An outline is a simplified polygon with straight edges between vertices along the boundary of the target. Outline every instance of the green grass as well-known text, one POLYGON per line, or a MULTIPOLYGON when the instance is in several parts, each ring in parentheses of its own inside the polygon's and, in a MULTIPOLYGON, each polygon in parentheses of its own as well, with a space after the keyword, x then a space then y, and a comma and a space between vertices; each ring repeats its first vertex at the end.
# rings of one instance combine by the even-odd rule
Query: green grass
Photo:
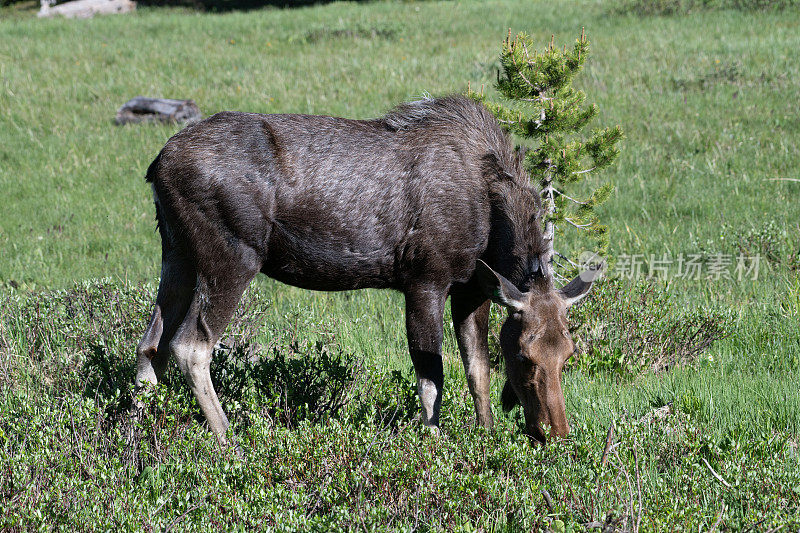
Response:
MULTIPOLYGON (((0 133, 0 250, 0 433, 0 528, 189 529, 273 526, 278 529, 447 529, 528 530, 548 527, 579 531, 586 522, 611 520, 630 530, 641 515, 641 530, 765 529, 796 525, 800 506, 800 391, 800 280, 796 258, 800 248, 800 183, 770 178, 800 178, 800 131, 795 102, 800 101, 800 12, 722 10, 643 18, 614 12, 595 2, 337 3, 300 9, 204 14, 182 10, 144 9, 133 15, 80 21, 38 20, 13 7, 0 14, 0 133), (159 246, 149 188, 142 179, 147 166, 177 126, 114 127, 115 108, 135 95, 193 98, 207 115, 225 109, 373 117, 422 93, 442 94, 493 82, 501 40, 509 29, 568 44, 585 26, 594 53, 578 83, 600 107, 599 125, 620 123, 627 134, 619 161, 596 180, 613 180, 617 189, 600 213, 611 229, 611 254, 775 253, 755 281, 675 279, 663 283, 672 313, 722 311, 733 332, 692 363, 656 374, 598 371, 579 361, 563 377, 572 437, 557 445, 535 450, 519 433, 521 415, 500 413, 500 373, 492 381, 499 429, 492 434, 477 429, 451 329, 445 339, 446 388, 441 439, 427 434, 413 422, 416 406, 405 339, 402 297, 392 292, 312 293, 259 278, 230 335, 230 350, 218 353, 215 380, 246 455, 245 462, 218 452, 183 381, 172 368, 169 383, 149 392, 146 414, 137 425, 125 417, 136 343, 144 328, 159 268, 159 246), (259 384, 259 376, 288 369, 307 377, 330 371, 345 387, 346 406, 318 414, 312 404, 331 389, 277 390, 259 384), (619 444, 600 467, 605 435, 613 419, 619 444), (125 441, 129 432, 142 438, 137 448, 125 441), (731 485, 729 489, 714 477, 705 461, 731 485), (661 420, 652 413, 667 404, 670 412, 661 420), (247 363, 245 353, 262 354, 261 362, 247 363)), ((611 315, 600 308, 594 318, 601 325, 611 315)))

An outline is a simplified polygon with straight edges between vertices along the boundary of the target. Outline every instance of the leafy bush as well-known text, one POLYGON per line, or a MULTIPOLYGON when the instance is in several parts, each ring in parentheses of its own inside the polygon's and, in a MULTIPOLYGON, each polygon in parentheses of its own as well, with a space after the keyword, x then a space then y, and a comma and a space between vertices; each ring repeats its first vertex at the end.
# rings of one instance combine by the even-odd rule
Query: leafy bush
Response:
POLYGON ((286 344, 279 342, 271 343, 271 350, 248 356, 248 345, 217 351, 212 368, 212 378, 224 399, 249 412, 259 412, 290 427, 296 426, 297 421, 307 419, 316 422, 338 414, 343 407, 353 400, 359 385, 357 378, 363 378, 363 361, 351 354, 345 353, 337 346, 318 341, 301 341, 295 339, 286 344))
MULTIPOLYGON (((177 529, 189 531, 215 529, 347 530, 370 529, 584 531, 587 524, 607 526, 607 530, 668 530, 677 527, 707 529, 720 517, 720 528, 798 526, 800 471, 791 429, 761 430, 746 420, 719 435, 703 423, 710 407, 704 394, 691 388, 666 393, 675 408, 615 413, 613 445, 603 451, 609 421, 604 409, 574 404, 597 399, 571 397, 572 435, 556 445, 536 448, 519 430, 516 417, 499 415, 494 433, 474 427, 465 413, 473 411, 458 360, 443 399, 443 438, 409 422, 418 405, 412 375, 372 366, 346 350, 334 333, 334 324, 305 313, 274 317, 269 299, 257 289, 247 293, 216 355, 213 375, 246 459, 241 461, 230 449, 219 449, 175 364, 160 385, 142 391, 140 418, 128 417, 129 386, 134 372, 133 348, 147 321, 154 290, 104 281, 80 283, 65 291, 39 291, 27 295, 0 289, 0 529, 16 531, 50 527, 60 529, 177 529), (732 486, 723 487, 708 466, 732 486)), ((624 347, 613 319, 670 308, 643 325, 658 332, 681 317, 666 290, 605 281, 595 296, 574 311, 583 317, 582 331, 593 327, 624 347), (636 304, 625 305, 630 293, 636 304)), ((665 404, 654 396, 652 406, 665 404)))
POLYGON ((36 291, 28 295, 14 291, 0 290, 3 320, 1 364, 8 365, 9 372, 0 377, 0 384, 13 387, 30 386, 37 388, 60 387, 73 387, 106 397, 114 387, 125 391, 133 371, 133 359, 118 356, 131 350, 131 339, 141 334, 146 324, 154 297, 154 289, 146 287, 122 286, 107 280, 77 283, 71 289, 50 291, 36 291))
POLYGON ((758 227, 733 232, 732 243, 740 254, 748 256, 758 255, 774 264, 781 264, 796 270, 800 265, 798 261, 800 257, 800 248, 794 249, 797 235, 789 236, 787 228, 772 220, 758 227))
MULTIPOLYGON (((343 350, 329 322, 312 322, 309 317, 294 313, 282 317, 281 326, 268 326, 266 316, 271 304, 269 298, 259 290, 254 288, 246 292, 215 352, 211 369, 212 379, 222 401, 232 418, 246 424, 250 414, 257 413, 291 428, 303 419, 318 422, 339 414, 343 407, 352 404, 360 419, 371 417, 392 424, 409 419, 417 409, 414 379, 400 372, 366 367, 361 357, 343 350), (375 395, 376 403, 364 402, 361 398, 375 395)), ((31 387, 36 390, 66 389, 78 392, 104 405, 109 421, 126 425, 135 368, 134 348, 148 321, 155 295, 154 287, 121 285, 108 280, 79 283, 66 290, 38 291, 25 295, 12 290, 0 290, 3 319, 0 323, 0 385, 11 388, 31 387)), ((175 366, 170 364, 161 387, 149 394, 163 395, 165 387, 189 406, 194 401, 191 392, 175 366)), ((164 416, 162 405, 157 413, 149 411, 152 416, 164 416)))
POLYGON ((677 365, 691 364, 715 342, 729 335, 732 330, 732 320, 729 314, 714 310, 700 308, 686 312, 681 310, 668 289, 653 280, 626 283, 618 279, 608 279, 599 284, 585 301, 570 313, 580 354, 573 363, 589 372, 619 372, 628 375, 649 371, 660 372, 677 365))
POLYGON ((314 322, 309 316, 295 312, 282 317, 283 327, 268 326, 259 317, 265 297, 254 292, 246 295, 214 357, 211 369, 212 378, 222 402, 234 421, 247 425, 254 413, 287 427, 294 427, 302 421, 317 423, 343 415, 345 408, 349 410, 348 417, 362 421, 368 419, 396 425, 400 420, 408 420, 417 410, 415 381, 401 372, 367 367, 361 356, 345 351, 333 330, 333 324, 325 321, 314 322), (266 346, 255 341, 260 338, 268 338, 266 346))
POLYGON ((795 270, 800 269, 800 247, 797 242, 800 238, 800 226, 783 224, 773 219, 764 221, 759 224, 745 228, 722 224, 718 237, 702 242, 695 240, 692 244, 695 249, 703 254, 704 258, 708 259, 716 254, 722 253, 747 257, 760 257, 760 264, 795 270))

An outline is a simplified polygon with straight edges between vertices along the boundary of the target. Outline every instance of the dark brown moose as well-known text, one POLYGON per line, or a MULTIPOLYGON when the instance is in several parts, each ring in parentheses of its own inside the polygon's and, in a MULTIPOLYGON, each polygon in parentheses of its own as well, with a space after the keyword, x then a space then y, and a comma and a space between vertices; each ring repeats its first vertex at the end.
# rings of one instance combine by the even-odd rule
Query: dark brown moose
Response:
POLYGON ((405 294, 408 346, 415 369, 424 425, 438 427, 443 383, 442 346, 444 301, 450 296, 454 326, 479 424, 491 428, 487 332, 490 300, 507 307, 509 315, 501 330, 501 345, 508 377, 501 399, 507 410, 519 402, 524 410, 527 434, 544 443, 547 425, 551 436, 565 436, 569 431, 560 379, 563 366, 575 349, 566 322, 566 309, 588 291, 596 274, 591 271, 557 291, 544 252, 539 195, 532 187, 507 136, 486 108, 468 99, 456 96, 415 101, 398 107, 382 118, 362 121, 321 116, 220 113, 186 128, 170 139, 149 168, 146 178, 152 185, 162 245, 161 279, 152 317, 137 350, 137 387, 159 380, 171 353, 192 389, 213 433, 224 444, 228 423, 208 374, 213 350, 248 284, 257 273, 306 289, 329 291, 389 287, 405 294))

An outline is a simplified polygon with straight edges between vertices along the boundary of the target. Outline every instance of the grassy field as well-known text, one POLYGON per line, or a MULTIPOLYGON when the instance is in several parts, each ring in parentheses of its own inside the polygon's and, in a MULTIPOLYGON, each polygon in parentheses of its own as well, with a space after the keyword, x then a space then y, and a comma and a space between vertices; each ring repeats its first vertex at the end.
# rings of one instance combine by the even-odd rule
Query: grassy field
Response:
POLYGON ((80 21, 38 20, 22 9, 0 11, 0 242, 0 529, 182 530, 275 528, 280 529, 526 530, 580 531, 601 523, 620 530, 795 530, 800 524, 800 182, 800 114, 800 10, 767 11, 701 10, 679 15, 638 17, 596 2, 467 2, 337 3, 304 8, 216 14, 145 8, 132 15, 80 21), (569 44, 585 26, 594 53, 578 83, 600 107, 599 125, 622 124, 627 136, 617 165, 596 179, 613 181, 617 190, 602 209, 621 276, 621 258, 635 254, 677 257, 698 254, 707 270, 715 254, 761 256, 758 279, 681 279, 675 270, 663 281, 611 279, 572 315, 585 352, 563 375, 567 409, 573 433, 559 444, 536 449, 520 433, 521 413, 501 414, 502 369, 492 378, 498 428, 492 434, 474 427, 472 408, 451 328, 444 339, 446 382, 441 437, 428 434, 414 422, 417 406, 405 339, 402 297, 391 292, 311 293, 259 278, 249 293, 211 371, 246 458, 218 450, 180 376, 171 368, 168 382, 148 392, 145 417, 136 423, 127 418, 136 343, 144 328, 157 282, 160 250, 150 192, 143 179, 147 166, 177 126, 114 127, 115 109, 134 95, 193 98, 206 115, 222 110, 317 113, 360 118, 379 116, 396 103, 422 95, 465 91, 467 82, 492 88, 501 41, 509 29, 569 44), (657 372, 648 367, 657 355, 674 359, 691 332, 716 329, 726 338, 657 372), (616 443, 602 462, 607 432, 613 421, 616 443))

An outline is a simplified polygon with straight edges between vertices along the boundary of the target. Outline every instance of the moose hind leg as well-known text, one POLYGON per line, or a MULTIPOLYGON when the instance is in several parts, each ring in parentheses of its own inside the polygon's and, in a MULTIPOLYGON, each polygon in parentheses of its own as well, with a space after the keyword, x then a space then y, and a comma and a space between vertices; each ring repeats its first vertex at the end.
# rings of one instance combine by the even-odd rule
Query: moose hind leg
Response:
POLYGON ((417 379, 418 392, 422 409, 422 421, 424 425, 438 427, 444 376, 441 349, 443 337, 443 314, 446 291, 431 290, 413 290, 406 293, 406 323, 409 348, 417 379))
POLYGON ((245 289, 256 272, 240 278, 236 281, 216 284, 212 291, 201 278, 186 315, 169 345, 171 352, 194 394, 199 405, 210 427, 220 444, 225 444, 229 421, 222 408, 210 377, 210 366, 214 347, 225 329, 245 289))
POLYGON ((149 324, 137 348, 137 370, 135 384, 137 389, 141 388, 147 381, 155 385, 162 377, 169 359, 169 344, 177 328, 183 320, 191 302, 196 281, 196 272, 188 261, 182 260, 175 253, 167 251, 163 254, 161 276, 156 300, 149 324))

